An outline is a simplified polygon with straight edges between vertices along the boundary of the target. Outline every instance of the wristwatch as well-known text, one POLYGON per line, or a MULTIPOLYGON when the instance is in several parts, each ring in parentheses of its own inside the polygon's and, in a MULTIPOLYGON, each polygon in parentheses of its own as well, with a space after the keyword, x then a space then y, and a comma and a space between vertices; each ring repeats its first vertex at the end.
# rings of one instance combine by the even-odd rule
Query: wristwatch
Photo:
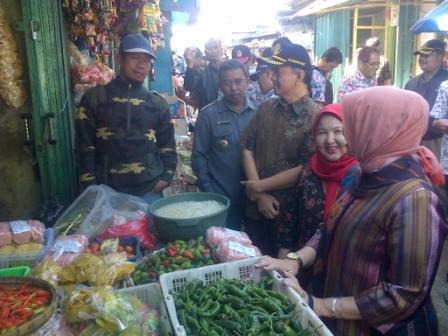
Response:
POLYGON ((288 259, 297 261, 299 265, 299 269, 303 268, 304 266, 302 258, 295 252, 291 252, 287 254, 286 257, 288 259))

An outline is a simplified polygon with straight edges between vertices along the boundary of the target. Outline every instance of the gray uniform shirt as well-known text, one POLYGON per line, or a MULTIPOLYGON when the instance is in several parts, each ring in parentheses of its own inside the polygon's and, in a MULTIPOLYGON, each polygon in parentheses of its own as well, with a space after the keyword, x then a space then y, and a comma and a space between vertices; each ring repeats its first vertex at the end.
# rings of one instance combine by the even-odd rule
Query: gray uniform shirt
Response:
POLYGON ((233 112, 223 99, 219 99, 208 105, 200 112, 196 123, 193 144, 192 164, 194 172, 198 178, 198 184, 202 191, 216 192, 225 195, 230 198, 232 204, 242 204, 244 200, 244 190, 239 182, 244 178, 244 174, 241 159, 242 146, 240 144, 240 138, 253 115, 255 111, 255 106, 246 96, 245 105, 241 113, 233 112))

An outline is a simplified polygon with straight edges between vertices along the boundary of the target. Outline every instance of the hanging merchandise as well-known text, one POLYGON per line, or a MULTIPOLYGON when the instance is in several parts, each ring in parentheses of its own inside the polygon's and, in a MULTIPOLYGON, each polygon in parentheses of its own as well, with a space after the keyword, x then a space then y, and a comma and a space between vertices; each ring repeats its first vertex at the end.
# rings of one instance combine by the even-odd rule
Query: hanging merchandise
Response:
POLYGON ((120 38, 129 33, 142 33, 150 40, 153 51, 165 47, 163 31, 163 26, 166 22, 159 5, 159 0, 62 0, 62 5, 66 16, 68 27, 68 34, 71 41, 69 44, 73 90, 75 94, 75 103, 79 104, 81 98, 85 91, 94 86, 107 84, 114 77, 114 71, 107 65, 113 56, 112 47, 118 45, 120 38))
POLYGON ((111 52, 111 30, 118 23, 118 18, 116 8, 116 0, 77 0, 73 1, 67 0, 63 0, 63 8, 67 18, 69 37, 77 46, 82 51, 89 50, 94 59, 103 63, 107 61, 107 59, 111 52))
POLYGON ((163 26, 167 21, 160 9, 159 0, 122 0, 120 3, 120 27, 115 31, 118 33, 124 32, 129 33, 140 33, 146 36, 150 40, 153 51, 156 51, 161 48, 165 47, 163 31, 163 26))
POLYGON ((0 7, 0 96, 8 107, 19 108, 24 105, 26 98, 23 76, 24 70, 21 60, 17 51, 17 46, 9 24, 5 17, 4 11, 0 7))
POLYGON ((78 104, 82 96, 88 89, 97 85, 106 85, 113 77, 114 73, 112 69, 106 64, 111 53, 112 29, 118 20, 115 1, 111 0, 90 1, 92 0, 73 1, 63 0, 63 6, 68 22, 68 31, 70 39, 69 46, 73 90, 75 94, 75 103, 78 104))

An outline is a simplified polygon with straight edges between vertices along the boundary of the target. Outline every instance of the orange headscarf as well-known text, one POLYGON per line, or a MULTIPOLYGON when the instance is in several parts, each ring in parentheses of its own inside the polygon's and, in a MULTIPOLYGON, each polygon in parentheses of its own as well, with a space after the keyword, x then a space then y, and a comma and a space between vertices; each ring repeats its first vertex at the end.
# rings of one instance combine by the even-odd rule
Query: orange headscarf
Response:
POLYGON ((359 91, 344 96, 342 103, 344 114, 344 133, 348 143, 348 153, 358 160, 363 170, 369 172, 382 168, 389 160, 409 154, 417 154, 420 158, 426 174, 434 185, 442 185, 444 181, 443 170, 434 154, 425 147, 420 146, 421 140, 427 129, 429 114, 429 105, 421 96, 413 92, 392 87, 380 86, 359 91))

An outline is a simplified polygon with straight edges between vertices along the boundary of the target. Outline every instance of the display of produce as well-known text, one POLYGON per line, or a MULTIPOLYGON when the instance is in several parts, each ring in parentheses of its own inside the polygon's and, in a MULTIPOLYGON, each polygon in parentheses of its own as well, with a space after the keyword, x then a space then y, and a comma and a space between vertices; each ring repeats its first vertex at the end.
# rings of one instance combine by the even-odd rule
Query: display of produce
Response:
POLYGON ((0 247, 13 244, 23 244, 27 243, 34 242, 42 243, 44 240, 45 226, 42 222, 35 220, 18 220, 16 221, 4 222, 0 222, 0 247))
POLYGON ((131 276, 135 269, 135 264, 128 261, 126 253, 112 253, 102 256, 98 256, 91 253, 83 253, 74 259, 70 263, 63 266, 56 261, 49 259, 45 260, 34 268, 30 274, 31 276, 45 280, 51 283, 55 286, 81 284, 96 286, 110 286, 114 285, 118 282, 131 276))
POLYGON ((90 244, 84 251, 86 253, 91 253, 95 255, 105 255, 111 253, 120 253, 125 252, 129 260, 135 260, 137 256, 141 256, 139 249, 138 239, 131 237, 131 238, 111 239, 103 241, 98 241, 90 244))
POLYGON ((31 270, 30 275, 32 277, 44 280, 56 287, 59 283, 59 276, 62 270, 62 266, 56 262, 50 259, 47 259, 38 264, 31 270))
POLYGON ((84 322, 88 322, 87 326, 81 329, 77 334, 85 336, 90 335, 118 335, 123 336, 128 335, 157 336, 160 322, 160 313, 142 303, 137 297, 125 297, 113 291, 111 287, 104 287, 79 288, 72 291, 64 301, 62 310, 64 318, 71 323, 84 322))
POLYGON ((222 279, 205 287, 202 281, 197 280, 191 282, 181 290, 174 294, 175 304, 179 321, 184 327, 189 335, 200 335, 204 333, 208 335, 245 335, 250 336, 267 335, 304 336, 313 334, 301 326, 294 313, 295 306, 288 297, 272 289, 272 277, 266 277, 257 284, 244 283, 237 280, 222 279))
POLYGON ((75 235, 59 236, 50 250, 48 254, 43 260, 50 260, 54 261, 60 265, 63 266, 70 264, 71 262, 83 252, 88 245, 88 239, 83 235, 77 234, 75 235))
POLYGON ((130 276, 133 272, 135 268, 134 263, 127 261, 127 257, 125 253, 113 253, 102 256, 98 256, 86 253, 82 254, 71 263, 62 269, 59 280, 60 284, 85 284, 93 286, 110 286, 130 276))
POLYGON ((0 335, 9 330, 13 330, 19 327, 41 313, 50 303, 52 299, 51 293, 47 290, 25 283, 19 287, 11 286, 0 283, 0 335))
POLYGON ((242 244, 248 245, 252 245, 252 242, 247 234, 247 233, 230 229, 223 227, 216 227, 214 226, 207 229, 206 236, 206 240, 209 245, 216 246, 222 242, 233 241, 238 242, 242 244))
POLYGON ((183 219, 199 217, 208 216, 217 213, 225 208, 225 205, 217 201, 213 200, 209 200, 205 201, 184 201, 166 205, 156 210, 155 214, 161 217, 165 217, 177 219, 183 219))
POLYGON ((170 272, 204 266, 213 264, 211 250, 205 242, 203 237, 200 237, 196 240, 191 240, 187 242, 181 240, 177 240, 166 245, 163 249, 156 252, 141 259, 137 264, 136 269, 132 276, 134 283, 138 285, 141 284, 157 281, 160 275, 170 272))

